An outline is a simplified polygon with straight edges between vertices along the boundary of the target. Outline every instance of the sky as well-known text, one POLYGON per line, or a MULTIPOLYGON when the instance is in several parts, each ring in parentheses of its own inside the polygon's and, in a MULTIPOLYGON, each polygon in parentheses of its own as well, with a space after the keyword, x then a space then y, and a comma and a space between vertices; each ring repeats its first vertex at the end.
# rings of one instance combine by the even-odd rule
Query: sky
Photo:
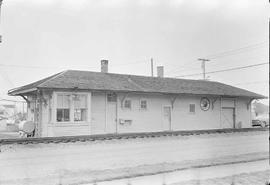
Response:
MULTIPOLYGON (((202 75, 184 76, 202 72, 201 63, 196 59, 201 58, 211 59, 206 64, 206 72, 215 71, 238 67, 246 66, 268 62, 268 50, 269 44, 268 35, 269 1, 240 0, 109 0, 3 0, 1 15, 0 31, 2 36, 2 42, 0 46, 0 98, 23 100, 19 98, 7 96, 7 90, 27 84, 64 70, 70 69, 96 71, 100 71, 100 59, 109 59, 109 72, 118 73, 144 75, 151 75, 150 60, 153 57, 156 76, 156 66, 163 65, 166 77, 175 77, 195 79, 202 79, 202 75)), ((269 65, 263 65, 237 70, 206 74, 208 80, 217 81, 243 88, 269 97, 269 65)), ((268 99, 261 102, 268 104, 268 99)))

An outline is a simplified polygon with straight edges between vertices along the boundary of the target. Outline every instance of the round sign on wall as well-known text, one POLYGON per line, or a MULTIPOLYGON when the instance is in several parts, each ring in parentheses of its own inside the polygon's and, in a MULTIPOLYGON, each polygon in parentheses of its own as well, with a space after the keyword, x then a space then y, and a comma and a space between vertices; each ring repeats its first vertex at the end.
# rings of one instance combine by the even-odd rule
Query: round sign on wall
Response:
POLYGON ((210 106, 210 100, 209 99, 204 97, 205 98, 201 98, 200 105, 201 109, 205 111, 209 110, 210 106))

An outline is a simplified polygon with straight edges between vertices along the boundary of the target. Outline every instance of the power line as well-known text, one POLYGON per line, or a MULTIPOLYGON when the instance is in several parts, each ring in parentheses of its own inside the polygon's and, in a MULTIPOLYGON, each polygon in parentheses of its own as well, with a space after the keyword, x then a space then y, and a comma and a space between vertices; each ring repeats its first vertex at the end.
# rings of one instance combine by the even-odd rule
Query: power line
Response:
POLYGON ((235 49, 233 49, 229 50, 214 54, 210 55, 209 55, 205 58, 208 58, 213 59, 227 56, 232 55, 238 54, 244 52, 246 52, 253 49, 257 49, 261 47, 267 43, 267 41, 263 41, 265 42, 262 42, 254 44, 249 45, 235 49))
MULTIPOLYGON (((0 62, 0 68, 1 66, 4 67, 8 67, 21 68, 25 68, 40 69, 53 69, 58 68, 60 69, 67 68, 67 66, 35 66, 21 65, 17 65, 5 64, 1 64, 0 62)), ((111 67, 118 66, 130 65, 142 63, 146 63, 148 61, 144 60, 146 61, 139 61, 128 63, 123 63, 114 65, 111 67)), ((90 66, 76 66, 79 67, 86 68, 90 66)), ((75 67, 74 65, 73 67, 75 67)))
MULTIPOLYGON (((247 52, 244 50, 249 50, 256 49, 261 46, 266 44, 268 42, 266 41, 262 41, 264 42, 254 43, 256 44, 251 44, 238 48, 225 51, 218 53, 212 54, 205 57, 205 58, 212 59, 224 57, 229 55, 233 55, 243 52, 247 52)), ((178 66, 177 68, 180 68, 198 61, 190 60, 193 62, 188 62, 183 64, 183 65, 178 66)), ((174 69, 167 72, 168 73, 177 72, 182 71, 182 69, 178 70, 174 68, 174 69)))
POLYGON ((232 84, 235 85, 247 85, 254 84, 265 83, 269 83, 269 80, 265 80, 263 81, 259 81, 247 82, 232 84))
POLYGON ((14 87, 14 85, 12 81, 11 81, 9 77, 5 72, 6 71, 4 71, 0 69, 0 74, 3 78, 5 80, 13 87, 14 87))
MULTIPOLYGON (((191 68, 186 66, 192 64, 197 63, 197 60, 190 60, 190 62, 187 62, 179 66, 176 67, 178 68, 182 68, 180 69, 175 69, 175 68, 171 70, 167 71, 167 73, 170 73, 182 71, 187 68, 191 68)), ((176 66, 175 64, 174 66, 176 66)))
POLYGON ((58 66, 53 67, 43 66, 34 66, 20 65, 16 65, 4 64, 0 64, 0 66, 7 67, 23 68, 28 68, 39 69, 52 68, 52 69, 55 68, 53 69, 58 68, 62 68, 60 67, 56 67, 58 66))
MULTIPOLYGON (((257 57, 249 57, 244 59, 246 62, 249 61, 256 61, 254 60, 259 61, 266 61, 269 59, 265 57, 261 57, 255 56, 257 57)), ((218 62, 217 62, 214 60, 213 59, 211 63, 210 61, 207 65, 208 65, 208 68, 212 68, 214 67, 221 66, 220 62, 221 62, 221 61, 218 62)), ((238 59, 236 60, 230 60, 222 61, 223 62, 221 63, 225 62, 227 63, 225 64, 232 63, 236 63, 241 62, 244 60, 242 59, 243 60, 239 59, 238 59)))
MULTIPOLYGON (((222 72, 237 70, 242 69, 254 67, 268 64, 270 63, 266 62, 265 63, 261 63, 252 65, 244 66, 232 68, 220 70, 208 72, 204 73, 206 74, 210 74, 222 72)), ((176 77, 180 77, 195 76, 204 74, 202 73, 197 73, 195 74, 184 75, 178 76, 173 76, 176 77)))

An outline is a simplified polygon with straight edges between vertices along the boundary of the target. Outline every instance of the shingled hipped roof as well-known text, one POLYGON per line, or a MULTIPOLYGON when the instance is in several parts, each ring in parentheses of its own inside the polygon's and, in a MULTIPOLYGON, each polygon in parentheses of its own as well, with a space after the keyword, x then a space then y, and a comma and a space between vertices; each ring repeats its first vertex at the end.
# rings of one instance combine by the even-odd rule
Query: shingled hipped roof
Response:
POLYGON ((190 80, 186 79, 166 78, 152 77, 142 76, 128 75, 108 73, 94 72, 87 71, 67 70, 36 82, 17 88, 13 89, 8 92, 9 95, 21 95, 39 89, 67 89, 88 90, 102 90, 111 91, 134 92, 155 93, 178 94, 203 95, 214 95, 218 96, 239 97, 245 97, 261 99, 266 97, 249 91, 228 85, 217 82, 200 80, 190 80))

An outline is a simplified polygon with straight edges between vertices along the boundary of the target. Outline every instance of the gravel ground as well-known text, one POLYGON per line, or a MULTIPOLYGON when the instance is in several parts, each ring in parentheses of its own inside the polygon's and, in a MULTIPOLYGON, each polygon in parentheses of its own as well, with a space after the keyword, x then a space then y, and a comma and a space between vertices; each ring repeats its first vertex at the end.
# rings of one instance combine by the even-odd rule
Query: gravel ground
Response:
POLYGON ((72 182, 82 179, 82 176, 92 177, 97 175, 103 173, 102 179, 117 175, 123 175, 127 169, 134 168, 138 168, 138 171, 148 170, 147 173, 155 172, 161 164, 168 164, 168 168, 172 168, 176 164, 181 164, 183 163, 190 164, 194 161, 198 160, 202 162, 209 161, 212 159, 222 159, 231 158, 235 160, 240 156, 257 153, 255 157, 261 153, 268 152, 268 131, 259 131, 257 132, 237 133, 215 134, 196 136, 148 138, 125 140, 97 141, 98 142, 82 142, 59 144, 40 144, 18 145, 8 145, 0 146, 1 151, 0 156, 0 184, 27 184, 54 184, 60 180, 74 177, 72 182), (46 183, 53 179, 53 183, 46 183))

